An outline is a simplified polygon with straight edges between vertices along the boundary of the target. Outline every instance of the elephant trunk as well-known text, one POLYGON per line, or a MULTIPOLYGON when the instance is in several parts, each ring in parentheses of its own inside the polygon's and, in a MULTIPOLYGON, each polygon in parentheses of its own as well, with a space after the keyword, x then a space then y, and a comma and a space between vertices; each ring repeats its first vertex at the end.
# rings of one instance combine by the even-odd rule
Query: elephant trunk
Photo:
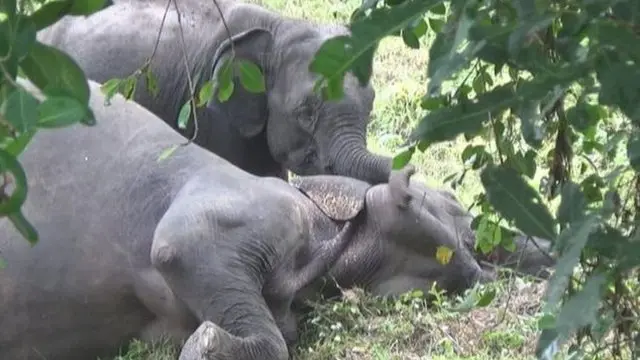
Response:
POLYGON ((336 139, 331 146, 331 157, 333 164, 333 173, 344 176, 352 177, 369 183, 373 185, 388 182, 392 160, 390 157, 374 154, 366 149, 366 141, 363 134, 354 132, 340 134, 336 139))

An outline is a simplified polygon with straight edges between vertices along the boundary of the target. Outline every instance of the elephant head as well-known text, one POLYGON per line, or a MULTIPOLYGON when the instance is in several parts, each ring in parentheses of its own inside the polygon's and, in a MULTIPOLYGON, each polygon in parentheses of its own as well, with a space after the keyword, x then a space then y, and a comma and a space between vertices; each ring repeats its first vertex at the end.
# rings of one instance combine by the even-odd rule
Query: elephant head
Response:
POLYGON ((401 170, 392 171, 387 183, 372 186, 367 184, 355 184, 356 180, 334 177, 333 183, 327 183, 328 177, 310 177, 293 179, 292 183, 308 195, 324 213, 335 220, 358 219, 359 229, 348 247, 330 272, 340 287, 360 286, 376 295, 397 295, 413 289, 428 291, 435 281, 440 287, 452 293, 457 293, 470 287, 477 282, 485 282, 493 279, 493 274, 483 270, 466 244, 474 235, 470 228, 460 232, 458 228, 451 226, 451 218, 458 216, 457 209, 451 208, 438 197, 430 200, 429 195, 410 185, 410 178, 415 169, 410 165, 401 170), (440 247, 448 249, 453 253, 448 262, 436 259, 440 247))
POLYGON ((258 65, 265 77, 266 91, 259 93, 247 91, 236 76, 233 95, 223 103, 215 101, 209 105, 226 114, 244 138, 265 136, 272 157, 286 168, 299 175, 335 174, 352 177, 374 184, 385 182, 388 178, 391 167, 390 158, 373 154, 367 150, 366 131, 375 95, 372 85, 361 86, 352 74, 347 74, 344 83, 344 97, 337 101, 325 101, 314 88, 314 83, 318 77, 309 70, 312 59, 324 41, 332 36, 346 34, 347 30, 344 26, 320 25, 297 19, 288 19, 255 5, 247 4, 237 4, 227 13, 227 21, 233 36, 222 41, 216 51, 213 61, 214 77, 220 72, 229 57, 235 52, 235 61, 248 60, 258 65))
POLYGON ((475 255, 481 265, 490 264, 494 266, 512 269, 523 274, 541 278, 547 278, 551 275, 548 269, 555 265, 555 259, 552 255, 551 241, 537 237, 530 237, 521 233, 513 233, 514 250, 508 250, 503 246, 497 246, 490 252, 486 254, 476 248, 476 237, 472 228, 473 214, 463 207, 455 195, 446 190, 430 188, 419 182, 413 180, 410 186, 430 200, 426 205, 431 213, 438 213, 437 217, 451 229, 455 229, 459 233, 464 233, 469 235, 464 237, 467 246, 475 255))

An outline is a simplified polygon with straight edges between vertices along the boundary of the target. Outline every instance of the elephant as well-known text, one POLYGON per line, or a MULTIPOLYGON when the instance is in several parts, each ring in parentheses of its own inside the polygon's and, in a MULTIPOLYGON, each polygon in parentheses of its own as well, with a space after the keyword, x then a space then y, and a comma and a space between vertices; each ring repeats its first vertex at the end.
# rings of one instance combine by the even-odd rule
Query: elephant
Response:
POLYGON ((328 38, 350 34, 346 25, 316 24, 306 20, 286 17, 257 5, 227 0, 217 0, 228 27, 230 38, 213 2, 194 0, 176 2, 180 8, 180 21, 172 4, 169 8, 158 46, 154 49, 167 1, 118 1, 91 16, 66 16, 58 22, 38 32, 37 37, 40 42, 60 49, 71 55, 90 79, 102 83, 113 78, 123 78, 135 72, 154 53, 150 66, 160 88, 156 95, 140 82, 136 87, 133 99, 159 117, 188 139, 195 133, 194 120, 184 130, 179 127, 177 121, 182 106, 190 96, 189 81, 183 57, 179 27, 181 22, 190 75, 198 90, 209 78, 216 77, 235 51, 235 64, 248 60, 258 65, 265 78, 265 92, 257 93, 246 90, 240 80, 237 66, 233 93, 228 100, 221 102, 216 95, 206 106, 197 108, 198 128, 194 142, 226 159, 235 165, 255 175, 288 178, 287 170, 299 175, 340 175, 352 177, 373 184, 386 182, 391 170, 392 158, 367 151, 366 131, 376 93, 370 82, 362 85, 351 72, 344 79, 344 97, 340 100, 325 101, 313 87, 319 76, 308 70, 315 53, 328 38))
MULTIPOLYGON (((117 94, 107 106, 99 82, 89 81, 91 107, 97 124, 91 127, 80 125, 37 133, 19 158, 28 178, 28 195, 21 211, 39 232, 40 241, 31 247, 7 220, 0 227, 0 253, 7 265, 0 272, 0 359, 85 360, 111 356, 135 337, 149 342, 164 336, 181 345, 202 323, 213 324, 218 345, 210 359, 285 360, 297 338, 298 304, 316 292, 317 285, 329 271, 341 284, 363 287, 374 294, 394 296, 409 288, 429 289, 435 280, 445 290, 456 293, 494 277, 482 269, 470 250, 410 185, 414 167, 391 171, 387 182, 373 185, 351 177, 336 175, 299 176, 288 182, 278 177, 257 177, 194 143, 181 147, 170 157, 159 161, 159 155, 182 136, 142 106, 117 94), (454 251, 449 263, 437 261, 433 255, 441 245, 454 251)), ((27 80, 19 79, 19 84, 40 100, 43 94, 27 80)), ((184 358, 188 360, 191 348, 186 348, 184 358)))

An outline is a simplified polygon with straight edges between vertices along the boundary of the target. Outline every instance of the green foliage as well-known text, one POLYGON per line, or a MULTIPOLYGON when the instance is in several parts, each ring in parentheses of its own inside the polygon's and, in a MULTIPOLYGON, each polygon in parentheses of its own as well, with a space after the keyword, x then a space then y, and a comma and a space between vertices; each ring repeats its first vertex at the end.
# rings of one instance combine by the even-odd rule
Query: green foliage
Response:
POLYGON ((640 258, 637 227, 640 216, 640 63, 640 7, 632 0, 600 1, 499 0, 483 1, 413 1, 367 0, 352 14, 350 35, 331 38, 320 48, 310 68, 318 75, 330 98, 340 98, 343 76, 350 71, 363 83, 370 79, 372 59, 382 38, 399 37, 409 49, 418 49, 426 24, 435 35, 426 69, 428 81, 420 102, 425 113, 393 161, 394 169, 405 165, 419 152, 427 152, 438 143, 451 141, 462 136, 470 143, 460 156, 465 168, 461 175, 453 174, 448 179, 459 183, 468 171, 478 172, 484 189, 476 197, 474 205, 481 210, 475 225, 482 253, 496 246, 512 247, 511 228, 551 240, 558 262, 545 297, 547 314, 555 320, 546 322, 538 344, 537 357, 550 360, 568 341, 573 349, 596 356, 626 357, 639 355, 640 324, 629 320, 640 316, 640 305, 637 301, 640 258), (548 175, 538 178, 538 171, 547 169, 548 175), (608 321, 600 321, 602 314, 612 314, 608 321))
POLYGON ((27 197, 28 182, 24 171, 18 159, 38 130, 63 127, 79 123, 92 126, 95 122, 92 111, 89 106, 89 90, 87 80, 84 73, 70 56, 59 50, 41 43, 36 38, 36 31, 53 23, 67 14, 74 15, 87 15, 102 8, 104 4, 103 0, 81 1, 54 1, 40 7, 41 2, 21 1, 18 7, 16 1, 2 0, 0 4, 0 71, 2 76, 0 80, 0 170, 2 174, 0 188, 0 216, 8 218, 17 230, 33 245, 39 240, 37 231, 22 213, 21 208, 27 197), (29 80, 42 91, 44 97, 38 100, 15 81, 19 74, 29 80), (8 194, 8 187, 15 187, 8 194))

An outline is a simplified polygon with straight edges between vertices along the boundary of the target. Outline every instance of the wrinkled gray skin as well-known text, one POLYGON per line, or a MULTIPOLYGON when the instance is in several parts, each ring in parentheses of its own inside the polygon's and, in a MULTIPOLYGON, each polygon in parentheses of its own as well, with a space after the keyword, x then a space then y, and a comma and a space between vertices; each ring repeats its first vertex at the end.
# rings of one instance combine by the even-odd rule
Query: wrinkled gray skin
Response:
MULTIPOLYGON (((230 29, 237 59, 246 59, 258 63, 266 77, 266 93, 254 94, 247 92, 236 77, 234 94, 227 102, 221 103, 216 99, 198 111, 198 133, 195 142, 247 171, 260 176, 277 176, 286 179, 286 168, 299 175, 334 174, 352 177, 374 184, 386 182, 391 168, 390 158, 373 154, 366 149, 366 130, 375 94, 370 84, 362 88, 350 73, 345 80, 345 96, 340 102, 326 102, 312 90, 316 76, 307 69, 315 53, 326 39, 347 32, 347 28, 340 25, 315 24, 305 20, 287 18, 256 5, 233 1, 218 0, 230 29)), ((74 57, 90 79, 101 83, 113 78, 124 78, 143 65, 152 53, 167 1, 119 1, 88 17, 67 17, 38 33, 38 40, 62 49, 74 57)), ((177 128, 178 113, 189 94, 176 11, 171 5, 151 68, 158 80, 161 91, 155 98, 148 93, 143 76, 138 83, 135 99, 188 138, 193 134, 193 123, 184 131, 177 128)), ((231 44, 212 0, 177 1, 180 10, 191 75, 201 84, 212 77, 213 72, 219 70, 231 53, 231 44)))
POLYGON ((91 103, 98 124, 92 128, 80 126, 39 133, 20 158, 29 179, 29 195, 22 211, 39 231, 40 241, 32 249, 7 220, 0 227, 0 251, 8 266, 0 272, 0 359, 85 360, 111 356, 134 337, 149 341, 166 334, 179 344, 205 320, 215 324, 216 346, 210 360, 287 359, 289 345, 296 340, 296 317, 292 311, 292 301, 303 301, 328 268, 341 283, 364 286, 375 294, 392 294, 416 287, 426 289, 436 280, 449 291, 461 291, 478 281, 490 280, 464 245, 408 185, 413 167, 392 173, 388 182, 373 186, 352 178, 337 176, 305 177, 290 184, 280 179, 253 176, 195 144, 180 148, 170 158, 158 163, 157 158, 165 148, 182 141, 180 135, 137 104, 116 96, 107 108, 97 83, 90 82, 91 103), (451 262, 444 266, 433 260, 436 247, 441 245, 456 249, 451 262))

